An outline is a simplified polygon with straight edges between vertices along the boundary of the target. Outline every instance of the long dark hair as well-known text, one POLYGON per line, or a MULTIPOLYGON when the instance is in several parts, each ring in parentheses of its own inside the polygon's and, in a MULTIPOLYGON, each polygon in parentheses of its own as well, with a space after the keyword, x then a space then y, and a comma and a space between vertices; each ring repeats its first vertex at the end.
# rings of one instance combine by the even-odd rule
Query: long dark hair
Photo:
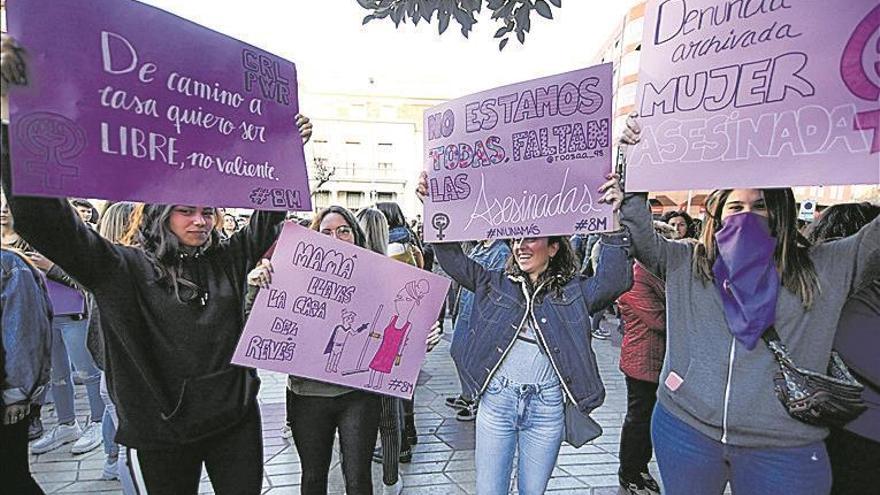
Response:
POLYGON ((388 223, 389 230, 399 227, 407 227, 406 219, 399 205, 395 202, 379 202, 374 206, 384 214, 388 223))
POLYGON ((693 219, 686 211, 672 211, 664 213, 659 220, 667 224, 674 218, 679 217, 684 218, 686 225, 686 232, 684 238, 692 238, 696 237, 696 231, 693 219))
POLYGON ((322 220, 329 214, 334 213, 343 217, 353 232, 354 242, 357 246, 369 249, 367 245, 365 233, 361 228, 357 220, 350 210, 341 206, 333 205, 321 210, 312 220, 310 228, 315 231, 319 231, 322 220))
POLYGON ((143 249, 146 255, 153 263, 159 274, 159 282, 173 290, 178 301, 184 302, 180 295, 181 286, 197 293, 202 291, 198 284, 182 277, 182 262, 189 257, 199 257, 211 248, 219 243, 219 235, 215 229, 211 229, 208 241, 192 252, 183 249, 178 238, 170 229, 170 217, 175 205, 162 205, 148 204, 143 206, 137 227, 135 243, 143 249))
MULTIPOLYGON (((820 290, 818 278, 813 263, 808 254, 810 242, 797 231, 797 212, 794 195, 790 187, 777 189, 761 189, 768 214, 768 222, 772 235, 777 239, 774 255, 775 264, 782 277, 782 285, 799 296, 805 309, 809 309, 820 290)), ((717 257, 717 247, 715 243, 715 235, 722 225, 721 217, 723 208, 732 190, 726 189, 713 191, 707 199, 707 217, 698 243, 694 251, 692 263, 694 273, 706 282, 714 279, 712 268, 717 257)))
POLYGON ((820 218, 811 228, 808 234, 809 240, 815 244, 836 239, 847 237, 856 233, 880 214, 880 207, 867 202, 860 203, 847 203, 834 205, 824 210, 820 218))
POLYGON ((505 266, 505 273, 509 275, 524 278, 527 287, 532 291, 543 283, 547 285, 548 291, 553 290, 557 295, 561 294, 562 288, 576 275, 578 268, 577 258, 567 236, 551 236, 546 238, 549 246, 554 244, 558 245, 557 253, 550 259, 547 269, 540 275, 536 284, 532 284, 531 280, 528 274, 521 270, 516 261, 515 251, 509 256, 505 266))
POLYGON ((407 222, 404 214, 398 203, 394 202, 379 202, 374 206, 385 215, 388 225, 389 232, 395 229, 405 229, 409 236, 409 241, 421 250, 423 249, 421 238, 414 232, 407 222))

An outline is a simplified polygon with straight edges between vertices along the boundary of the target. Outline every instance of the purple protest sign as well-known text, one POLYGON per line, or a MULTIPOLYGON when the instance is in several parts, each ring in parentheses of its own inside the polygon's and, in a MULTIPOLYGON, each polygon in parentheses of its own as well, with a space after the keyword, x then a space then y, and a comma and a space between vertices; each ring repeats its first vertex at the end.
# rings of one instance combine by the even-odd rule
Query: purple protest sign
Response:
POLYGON ((611 63, 506 86, 457 99, 430 109, 425 113, 424 148, 425 166, 428 173, 429 193, 425 203, 425 240, 446 242, 464 240, 559 235, 607 231, 614 228, 610 206, 598 203, 597 189, 610 171, 611 63))
POLYGON ((46 279, 47 290, 52 307, 54 316, 73 315, 81 315, 86 313, 85 302, 82 292, 50 279, 46 279))
POLYGON ((130 0, 11 0, 8 13, 10 31, 27 52, 28 86, 12 88, 10 99, 11 120, 10 145, 16 195, 88 197, 158 203, 222 206, 282 210, 311 210, 311 203, 302 144, 293 119, 298 109, 295 65, 244 43, 158 9, 130 0))
POLYGON ((288 222, 284 227, 272 258, 274 270, 271 288, 260 290, 232 360, 235 364, 269 370, 409 399, 425 356, 427 334, 438 316, 449 286, 448 279, 288 222))
POLYGON ((880 8, 875 0, 793 2, 785 0, 735 2, 716 0, 650 0, 646 9, 636 109, 641 116, 642 142, 629 151, 626 184, 630 191, 873 183, 880 183, 880 66, 877 62, 880 45, 880 8))

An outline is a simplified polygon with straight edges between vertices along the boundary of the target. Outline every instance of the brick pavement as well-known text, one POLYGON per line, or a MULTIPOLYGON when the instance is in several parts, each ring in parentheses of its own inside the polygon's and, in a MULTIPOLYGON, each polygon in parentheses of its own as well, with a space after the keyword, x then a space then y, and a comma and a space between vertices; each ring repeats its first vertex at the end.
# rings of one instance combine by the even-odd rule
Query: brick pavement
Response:
MULTIPOLYGON (((449 353, 449 342, 442 342, 428 357, 415 396, 416 423, 420 441, 414 448, 413 463, 401 465, 404 494, 425 494, 462 495, 475 493, 474 424, 458 422, 454 417, 453 411, 444 405, 444 398, 458 393, 459 385, 449 353)), ((623 376, 617 368, 619 349, 607 341, 595 341, 594 346, 607 392, 605 404, 592 415, 603 427, 604 433, 599 439, 579 449, 564 444, 547 492, 592 495, 611 495, 617 493, 618 444, 626 403, 623 376)), ((261 373, 263 383, 260 398, 263 421, 265 474, 263 494, 285 494, 298 493, 300 463, 294 447, 279 436, 279 432, 284 416, 284 376, 273 373, 261 373)), ((101 448, 79 456, 71 455, 69 445, 55 451, 31 458, 33 472, 46 493, 121 493, 119 482, 100 480, 104 454, 101 448)), ((337 450, 334 454, 330 480, 330 494, 343 494, 344 488, 337 450)), ((84 389, 80 385, 77 389, 77 414, 83 421, 88 412, 84 389)), ((381 494, 381 467, 374 463, 373 474, 376 492, 381 494)), ((55 424, 51 407, 46 407, 43 414, 46 429, 55 424)), ((213 493, 206 477, 200 488, 200 493, 213 493)))

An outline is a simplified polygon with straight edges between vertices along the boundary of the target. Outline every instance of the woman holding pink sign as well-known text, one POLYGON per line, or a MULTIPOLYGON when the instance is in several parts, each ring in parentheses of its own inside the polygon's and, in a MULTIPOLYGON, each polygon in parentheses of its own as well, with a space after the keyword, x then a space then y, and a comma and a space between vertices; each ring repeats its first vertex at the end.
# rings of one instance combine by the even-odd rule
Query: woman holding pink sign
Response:
MULTIPOLYGON (((345 481, 346 493, 356 495, 372 493, 371 459, 378 431, 381 404, 380 395, 344 386, 291 376, 288 380, 289 395, 287 404, 293 439, 302 464, 301 493, 305 495, 326 495, 328 487, 328 479, 335 437, 338 432, 341 452, 343 477, 345 481)), ((318 213, 312 221, 311 228, 340 241, 368 248, 366 235, 351 212, 341 206, 331 206, 318 213)), ((439 325, 435 325, 429 334, 426 344, 429 350, 439 341, 439 325)), ((260 277, 265 287, 271 282, 271 264, 265 263, 260 277)), ((399 493, 401 484, 394 484, 394 493, 399 493)))
MULTIPOLYGON (((621 211, 621 222, 631 230, 635 257, 646 269, 665 279, 667 304, 667 350, 652 420, 652 438, 666 494, 721 494, 729 482, 735 495, 782 492, 804 495, 827 495, 831 488, 831 468, 823 439, 828 435, 828 426, 859 412, 858 402, 845 399, 840 385, 853 385, 836 359, 832 359, 832 347, 840 313, 849 295, 880 276, 880 220, 875 219, 852 236, 812 246, 797 230, 797 209, 791 188, 771 189, 718 189, 708 196, 705 226, 697 243, 667 241, 654 232, 645 194, 626 195, 621 211), (823 383, 824 388, 804 387, 809 383, 823 383), (835 379, 823 376, 833 367, 835 379)), ((632 115, 620 143, 635 146, 640 140, 640 127, 632 115)), ((614 188, 616 176, 605 186, 614 188)))
MULTIPOLYGON (((577 274, 577 261, 567 237, 557 236, 516 239, 504 270, 489 270, 466 256, 457 243, 434 244, 437 259, 448 275, 475 294, 471 317, 461 345, 453 351, 453 358, 468 395, 480 401, 476 421, 476 488, 479 495, 500 495, 509 493, 514 456, 518 451, 517 482, 519 494, 538 494, 546 491, 563 439, 577 448, 599 436, 603 430, 588 414, 604 401, 605 392, 587 330, 589 313, 606 306, 632 286, 632 265, 628 255, 629 235, 625 232, 602 234, 596 276, 586 277, 577 274)), ((600 201, 619 206, 619 196, 609 190, 600 201)), ((423 198, 427 192, 427 177, 423 171, 417 193, 423 198)))

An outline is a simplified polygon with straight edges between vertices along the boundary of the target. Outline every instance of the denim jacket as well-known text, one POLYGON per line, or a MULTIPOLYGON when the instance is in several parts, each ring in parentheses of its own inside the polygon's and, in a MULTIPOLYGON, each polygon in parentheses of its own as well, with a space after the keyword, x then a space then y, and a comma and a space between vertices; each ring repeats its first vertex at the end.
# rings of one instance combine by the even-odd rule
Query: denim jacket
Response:
POLYGON ((0 299, 0 313, 2 317, 2 346, 0 350, 0 368, 2 395, 2 406, 30 400, 48 383, 51 358, 52 329, 51 325, 52 311, 43 279, 38 270, 32 268, 16 254, 4 249, 0 253, 2 264, 2 295, 0 299))
MULTIPOLYGON (((481 241, 469 252, 468 257, 490 270, 499 270, 503 269, 508 258, 511 254, 511 250, 505 242, 501 240, 496 240, 489 247, 485 247, 481 241)), ((462 335, 466 332, 469 325, 471 309, 473 304, 474 296, 472 292, 462 288, 459 295, 458 310, 458 315, 455 321, 456 336, 458 330, 462 329, 462 335)))
POLYGON ((632 286, 632 262, 628 255, 629 235, 625 233, 603 235, 597 276, 591 277, 576 276, 563 287, 560 295, 544 290, 543 285, 536 288, 534 294, 529 294, 524 279, 510 276, 501 271, 489 270, 467 257, 456 244, 435 244, 436 257, 445 271, 466 289, 475 293, 475 299, 464 343, 452 352, 459 374, 472 397, 479 397, 511 347, 527 318, 531 318, 542 346, 546 350, 567 398, 584 415, 603 403, 605 393, 590 340, 588 314, 606 306, 632 286))

